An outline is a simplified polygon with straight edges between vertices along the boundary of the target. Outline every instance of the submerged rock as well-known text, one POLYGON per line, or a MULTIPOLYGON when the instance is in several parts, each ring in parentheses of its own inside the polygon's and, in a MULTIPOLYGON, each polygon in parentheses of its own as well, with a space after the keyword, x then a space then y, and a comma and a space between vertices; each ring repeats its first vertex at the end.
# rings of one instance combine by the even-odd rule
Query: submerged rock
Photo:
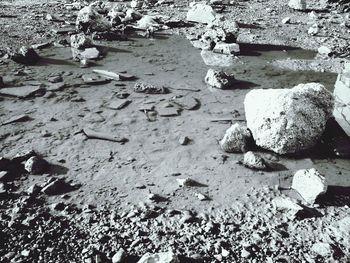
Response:
POLYGON ((249 143, 252 138, 250 131, 246 127, 241 125, 237 123, 235 123, 228 129, 227 129, 225 134, 223 138, 219 143, 222 149, 226 152, 231 152, 229 153, 238 152, 246 152, 249 147, 249 143))
POLYGON ((259 170, 265 170, 269 167, 268 166, 265 160, 259 155, 251 151, 246 152, 244 155, 243 165, 249 168, 259 170))
POLYGON ((154 253, 156 254, 147 253, 141 257, 141 259, 136 263, 178 263, 180 262, 178 257, 172 252, 168 251, 170 252, 154 253))
POLYGON ((310 169, 305 169, 297 171, 293 177, 292 185, 292 189, 296 190, 307 203, 313 204, 318 196, 327 192, 327 183, 325 177, 319 173, 316 169, 312 168, 310 169))
POLYGON ((193 5, 187 13, 186 19, 189 21, 194 22, 207 24, 211 23, 216 20, 216 14, 212 7, 203 3, 197 3, 193 5))
POLYGON ((235 79, 233 75, 228 75, 224 72, 222 71, 218 71, 213 69, 209 69, 205 78, 205 82, 209 85, 216 88, 221 89, 225 89, 230 87, 234 83, 235 79))
POLYGON ((306 84, 301 84, 291 89, 258 89, 250 91, 246 96, 244 102, 247 124, 247 126, 250 130, 257 145, 280 154, 293 153, 313 147, 320 139, 325 129, 327 120, 331 117, 334 104, 334 99, 331 93, 325 89, 323 85, 316 83, 310 83, 306 84))

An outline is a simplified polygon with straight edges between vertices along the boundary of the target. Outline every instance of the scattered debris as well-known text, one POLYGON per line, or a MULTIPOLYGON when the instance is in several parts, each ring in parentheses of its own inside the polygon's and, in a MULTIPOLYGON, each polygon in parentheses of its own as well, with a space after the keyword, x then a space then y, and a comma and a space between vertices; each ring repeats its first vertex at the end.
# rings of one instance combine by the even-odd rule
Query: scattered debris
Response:
POLYGON ((252 139, 251 133, 250 132, 247 128, 246 126, 243 126, 238 123, 234 123, 229 129, 227 129, 223 138, 219 143, 222 149, 226 152, 232 153, 237 152, 247 152, 251 143, 252 139))
POLYGON ((310 169, 304 169, 298 171, 294 174, 292 184, 292 188, 297 191, 306 202, 313 205, 317 197, 322 194, 326 193, 327 189, 327 183, 325 177, 318 172, 314 167, 310 169))
POLYGON ((317 83, 309 83, 307 84, 301 84, 291 89, 256 89, 249 92, 246 96, 244 102, 247 125, 252 134, 256 144, 261 147, 275 152, 280 154, 293 153, 313 147, 320 139, 325 129, 327 120, 331 117, 334 103, 333 95, 322 85, 317 83))

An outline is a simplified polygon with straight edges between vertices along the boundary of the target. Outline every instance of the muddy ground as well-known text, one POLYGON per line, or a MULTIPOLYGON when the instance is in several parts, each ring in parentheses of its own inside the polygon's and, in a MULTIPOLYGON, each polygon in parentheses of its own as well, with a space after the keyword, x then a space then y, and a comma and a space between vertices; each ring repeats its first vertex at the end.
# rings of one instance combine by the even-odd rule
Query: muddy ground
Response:
MULTIPOLYGON (((300 83, 321 82, 332 92, 336 79, 348 57, 349 14, 340 12, 337 4, 324 5, 317 1, 309 2, 308 12, 298 12, 289 8, 284 1, 236 1, 231 5, 225 5, 221 14, 227 22, 237 21, 240 27, 239 41, 242 52, 225 70, 233 74, 238 81, 231 90, 210 89, 203 81, 209 67, 204 64, 199 51, 184 37, 201 26, 160 31, 150 38, 134 34, 124 41, 94 41, 105 53, 105 57, 87 68, 79 68, 79 62, 72 61, 70 47, 56 45, 37 51, 41 58, 36 66, 24 66, 9 59, 5 54, 9 48, 15 49, 22 46, 70 39, 68 34, 56 34, 52 29, 73 27, 77 10, 70 10, 71 1, 1 1, 0 6, 0 51, 5 55, 0 61, 0 74, 7 86, 46 85, 46 94, 23 99, 2 96, 0 100, 0 119, 2 123, 13 117, 24 114, 28 117, 22 121, 0 126, 0 142, 1 156, 11 158, 21 153, 33 150, 50 163, 50 168, 42 175, 21 174, 19 178, 6 182, 6 193, 1 195, 0 262, 111 262, 113 255, 121 249, 125 250, 124 262, 135 262, 145 253, 173 251, 179 256, 181 262, 349 262, 349 236, 350 172, 349 159, 341 159, 317 149, 299 156, 281 156, 270 152, 258 150, 267 160, 279 163, 281 168, 276 171, 255 171, 240 165, 243 154, 227 154, 220 149, 218 142, 232 122, 245 122, 243 101, 246 93, 255 88, 290 88, 300 83), (275 196, 288 195, 301 200, 294 191, 278 191, 278 185, 288 188, 292 177, 297 170, 315 167, 324 174, 329 184, 329 192, 312 207, 305 208, 304 214, 293 215, 273 210, 271 201, 275 196), (159 111, 166 109, 174 98, 185 98, 198 104, 191 110, 181 109, 178 116, 163 117, 158 115, 155 121, 149 121, 143 109, 153 107, 159 111), (91 73, 93 69, 126 72, 135 76, 137 80, 117 81, 113 80, 99 85, 83 83, 82 75, 91 73), (53 178, 62 179, 72 186, 67 190, 53 195, 43 194, 27 195, 26 190, 33 185, 41 185, 53 178), (132 88, 139 80, 170 88, 168 94, 149 94, 135 93, 132 88), (88 128, 127 138, 128 142, 122 143, 87 138, 82 130, 88 128), (316 36, 309 36, 307 30, 313 22, 309 14, 313 9, 322 23, 321 33, 316 36), (120 101, 121 94, 128 94, 129 104, 120 110, 110 109, 110 103, 120 101), (331 46, 335 54, 327 58, 317 56, 317 48, 322 45, 331 46), (48 78, 61 75, 65 86, 59 90, 53 90, 48 78), (200 184, 194 187, 179 187, 177 179, 189 177, 200 184), (54 15, 67 22, 46 20, 46 14, 54 15), (188 145, 180 145, 179 140, 184 135, 190 139, 188 145), (149 194, 159 195, 162 200, 150 200, 149 194), (197 193, 206 195, 208 200, 198 200, 197 193), (291 23, 283 24, 281 20, 289 16, 291 23)), ((179 19, 185 18, 189 2, 176 0, 175 4, 163 4, 140 11, 149 14, 160 14, 179 19)))

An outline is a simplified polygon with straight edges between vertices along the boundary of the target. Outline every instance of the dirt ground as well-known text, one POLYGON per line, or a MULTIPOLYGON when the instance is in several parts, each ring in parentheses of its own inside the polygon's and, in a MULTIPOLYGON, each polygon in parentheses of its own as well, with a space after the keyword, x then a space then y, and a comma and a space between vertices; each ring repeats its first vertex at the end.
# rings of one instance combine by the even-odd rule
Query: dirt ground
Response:
MULTIPOLYGON (((227 154, 220 149, 218 142, 232 122, 246 123, 243 102, 246 93, 255 88, 291 88, 301 83, 320 82, 332 92, 336 79, 349 55, 348 50, 350 31, 347 25, 349 14, 339 12, 336 4, 325 6, 320 1, 308 2, 309 12, 298 12, 289 8, 284 1, 236 1, 231 5, 225 5, 221 14, 227 23, 237 21, 240 28, 238 42, 246 52, 236 57, 225 71, 233 73, 238 82, 231 90, 210 89, 203 81, 209 67, 204 64, 199 51, 184 37, 199 26, 157 32, 152 39, 133 34, 125 41, 93 41, 97 46, 106 51, 104 58, 87 68, 80 68, 79 63, 71 60, 71 48, 57 45, 37 51, 41 58, 36 66, 24 66, 9 59, 5 54, 9 48, 14 49, 23 46, 70 39, 67 34, 56 34, 51 29, 74 26, 77 10, 69 10, 71 1, 0 1, 0 52, 4 55, 0 62, 0 73, 6 85, 13 87, 27 85, 53 87, 47 80, 54 76, 62 76, 64 88, 57 91, 46 91, 45 95, 22 99, 3 96, 0 100, 0 119, 2 123, 13 117, 23 114, 29 117, 26 121, 0 126, 0 142, 1 156, 8 158, 33 150, 50 163, 49 171, 41 175, 26 174, 7 183, 8 195, 1 199, 0 262, 112 262, 113 255, 122 248, 127 254, 123 262, 136 262, 146 252, 164 252, 172 249, 180 258, 180 262, 349 262, 350 220, 341 225, 340 221, 348 216, 350 201, 350 160, 320 154, 316 150, 300 156, 281 156, 274 153, 260 150, 260 154, 267 160, 277 162, 283 167, 277 171, 255 171, 240 165, 243 154, 227 154), (292 192, 276 190, 279 184, 288 188, 292 177, 298 169, 315 168, 325 175, 330 191, 327 195, 300 217, 274 211, 271 202, 274 197, 286 194, 301 199, 292 192), (182 109, 178 116, 158 117, 151 123, 143 110, 152 106, 157 110, 164 109, 175 98, 194 100, 198 104, 193 110, 182 109), (25 192, 32 184, 41 185, 53 178, 61 178, 75 188, 65 193, 27 197, 25 192), (91 73, 94 68, 136 75, 136 80, 112 81, 98 85, 84 83, 82 76, 91 73), (132 91, 135 83, 140 81, 170 88, 169 94, 145 94, 132 91), (88 138, 81 130, 88 128, 127 138, 128 142, 122 143, 88 138), (308 28, 314 23, 309 15, 313 9, 322 25, 318 36, 307 35, 308 28), (326 59, 315 56, 320 45, 332 46, 334 56, 326 59), (127 93, 130 104, 118 110, 109 108, 112 102, 118 102, 122 93, 127 93), (201 184, 195 187, 179 187, 177 179, 190 178, 201 184), (156 203, 149 199, 149 193, 158 195, 163 199, 156 203), (180 145, 179 140, 184 135, 190 139, 189 145, 180 145), (65 21, 59 22, 45 19, 48 13, 65 21), (201 201, 195 196, 199 193, 206 195, 209 200, 201 201), (329 245, 330 249, 316 250, 320 243, 329 245), (283 24, 281 20, 289 16, 291 23, 283 24)), ((176 1, 174 5, 163 4, 140 11, 150 14, 159 14, 176 19, 185 19, 189 1, 176 1)))

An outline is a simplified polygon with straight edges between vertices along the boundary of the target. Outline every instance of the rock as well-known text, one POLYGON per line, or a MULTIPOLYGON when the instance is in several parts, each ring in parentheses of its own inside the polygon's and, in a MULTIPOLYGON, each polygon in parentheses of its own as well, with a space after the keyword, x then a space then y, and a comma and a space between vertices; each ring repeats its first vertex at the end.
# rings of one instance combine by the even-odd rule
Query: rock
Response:
POLYGON ((80 52, 80 59, 93 60, 97 60, 100 56, 100 52, 97 48, 93 47, 91 48, 86 48, 84 51, 80 52))
POLYGON ((200 107, 200 102, 195 98, 191 96, 177 96, 172 98, 171 97, 170 101, 173 105, 178 107, 182 109, 189 110, 194 110, 200 107))
POLYGON ((179 114, 179 112, 177 108, 173 107, 167 108, 169 107, 162 107, 158 109, 157 108, 158 115, 162 117, 171 117, 178 116, 179 114))
POLYGON ((290 23, 291 19, 290 17, 285 17, 287 18, 282 19, 282 21, 280 21, 284 24, 286 24, 290 23))
POLYGON ((306 169, 300 170, 295 173, 293 177, 292 184, 292 189, 296 190, 307 203, 313 204, 318 196, 327 192, 327 183, 325 177, 319 173, 316 169, 312 168, 310 169, 306 169))
POLYGON ((124 249, 120 249, 113 255, 112 259, 112 263, 122 263, 126 255, 126 253, 124 249))
POLYGON ((26 171, 27 171, 31 174, 41 174, 47 171, 49 165, 48 165, 47 161, 42 158, 38 156, 32 156, 26 161, 24 166, 26 171))
POLYGON ((185 187, 185 186, 189 187, 193 186, 197 186, 199 183, 194 180, 190 178, 186 178, 182 179, 183 178, 179 178, 175 180, 178 182, 178 183, 180 187, 185 187))
POLYGON ((234 76, 232 75, 228 75, 224 72, 222 71, 218 71, 211 69, 209 69, 206 75, 205 80, 206 83, 211 86, 220 89, 224 89, 228 88, 232 86, 235 80, 234 76))
POLYGON ((180 145, 187 145, 190 141, 190 139, 186 136, 180 136, 179 141, 180 145))
POLYGON ((144 15, 139 21, 138 19, 137 26, 135 26, 139 29, 147 30, 148 29, 158 29, 160 26, 158 22, 156 21, 155 17, 148 15, 144 15))
POLYGON ((289 7, 293 9, 301 11, 306 10, 307 6, 306 4, 306 0, 290 0, 288 4, 289 7))
POLYGON ((42 188, 41 192, 46 194, 49 195, 55 195, 62 194, 72 189, 72 186, 65 182, 65 180, 61 178, 60 179, 56 178, 50 178, 46 185, 42 188))
POLYGON ((26 191, 27 194, 30 195, 34 195, 38 194, 41 190, 41 187, 36 184, 34 184, 30 186, 26 191))
POLYGON ((8 171, 0 171, 0 181, 4 181, 8 179, 10 174, 9 173, 8 171))
POLYGON ((180 261, 179 259, 173 252, 169 251, 168 252, 156 253, 155 254, 147 253, 141 257, 141 259, 136 263, 179 263, 180 261))
POLYGON ((342 233, 347 234, 345 235, 350 235, 350 216, 349 216, 342 218, 343 219, 337 221, 336 224, 336 225, 342 233))
POLYGON ((187 13, 186 19, 188 21, 207 24, 214 22, 216 19, 216 14, 212 7, 203 3, 197 3, 193 5, 187 13))
POLYGON ((71 35, 70 39, 70 43, 71 47, 76 49, 83 50, 86 48, 92 47, 92 42, 91 38, 90 38, 83 33, 79 33, 81 34, 77 34, 71 35))
POLYGON ((118 110, 125 108, 125 107, 131 103, 131 101, 129 100, 116 100, 118 101, 114 101, 110 103, 107 107, 111 109, 118 110))
POLYGON ((319 32, 319 28, 318 23, 317 25, 316 23, 312 25, 308 30, 308 34, 311 35, 317 35, 319 32))
POLYGON ((218 42, 220 43, 216 43, 215 48, 214 46, 213 52, 228 55, 234 55, 239 54, 240 50, 239 44, 235 43, 230 43, 218 42))
POLYGON ((332 49, 326 46, 322 46, 318 48, 318 53, 323 56, 327 57, 332 53, 332 49))
POLYGON ((211 199, 207 196, 201 193, 195 193, 194 195, 201 201, 204 201, 209 200, 211 199))
POLYGON ((335 88, 333 93, 336 101, 335 106, 333 113, 333 114, 336 119, 336 120, 342 128, 347 134, 349 137, 350 135, 350 72, 345 72, 343 73, 338 75, 335 85, 335 88))
POLYGON ((18 115, 10 118, 1 123, 1 125, 6 125, 18 122, 23 122, 31 120, 31 119, 28 115, 22 114, 20 115, 18 115))
POLYGON ((137 82, 134 86, 134 91, 138 93, 155 94, 163 94, 167 93, 167 89, 166 88, 162 86, 160 88, 158 85, 158 87, 148 83, 142 82, 137 82))
POLYGON ((109 78, 102 77, 98 75, 92 74, 84 74, 82 77, 83 80, 85 84, 96 85, 98 85, 108 83, 111 81, 109 78))
POLYGON ((41 96, 45 94, 45 89, 39 86, 23 86, 19 87, 15 87, 7 88, 0 89, 0 95, 4 95, 7 96, 20 98, 22 99, 34 96, 41 96))
POLYGON ((249 168, 259 170, 265 170, 269 167, 268 166, 266 162, 262 157, 255 153, 251 151, 249 151, 244 154, 244 156, 243 165, 249 168))
POLYGON ((312 245, 311 250, 317 254, 323 257, 327 257, 332 255, 332 248, 330 244, 328 243, 323 242, 319 242, 312 245))
POLYGON ((245 152, 248 150, 250 142, 252 138, 251 134, 247 127, 243 126, 238 123, 234 123, 229 129, 227 129, 223 138, 219 143, 222 149, 226 152, 232 153, 237 152, 245 152))
POLYGON ((290 199, 292 198, 284 197, 275 197, 272 201, 273 206, 276 210, 281 211, 289 211, 293 213, 294 214, 300 211, 304 209, 299 205, 295 202, 297 201, 290 199))
POLYGON ((83 8, 78 12, 76 20, 76 29, 85 32, 106 31, 109 30, 111 26, 108 20, 101 15, 99 13, 93 5, 91 5, 83 8))
POLYGON ((62 76, 58 75, 57 76, 53 76, 48 78, 48 81, 51 83, 58 83, 63 81, 63 80, 62 76))
POLYGON ((40 60, 40 56, 37 53, 33 48, 25 47, 27 46, 22 46, 17 53, 11 54, 10 56, 12 60, 18 63, 28 65, 35 65, 40 60))
POLYGON ((6 86, 4 85, 6 84, 4 84, 2 76, 0 76, 0 89, 6 86))
POLYGON ((244 102, 247 124, 247 126, 251 132, 257 145, 268 150, 271 150, 280 154, 293 153, 313 147, 320 139, 325 129, 327 120, 331 117, 334 103, 334 99, 331 93, 326 90, 324 86, 318 83, 310 83, 306 84, 301 84, 291 89, 256 89, 249 92, 246 96, 244 102))
POLYGON ((206 50, 202 50, 201 52, 201 56, 204 62, 207 66, 218 67, 229 67, 234 65, 234 57, 230 55, 221 54, 215 53, 211 51, 206 50))

